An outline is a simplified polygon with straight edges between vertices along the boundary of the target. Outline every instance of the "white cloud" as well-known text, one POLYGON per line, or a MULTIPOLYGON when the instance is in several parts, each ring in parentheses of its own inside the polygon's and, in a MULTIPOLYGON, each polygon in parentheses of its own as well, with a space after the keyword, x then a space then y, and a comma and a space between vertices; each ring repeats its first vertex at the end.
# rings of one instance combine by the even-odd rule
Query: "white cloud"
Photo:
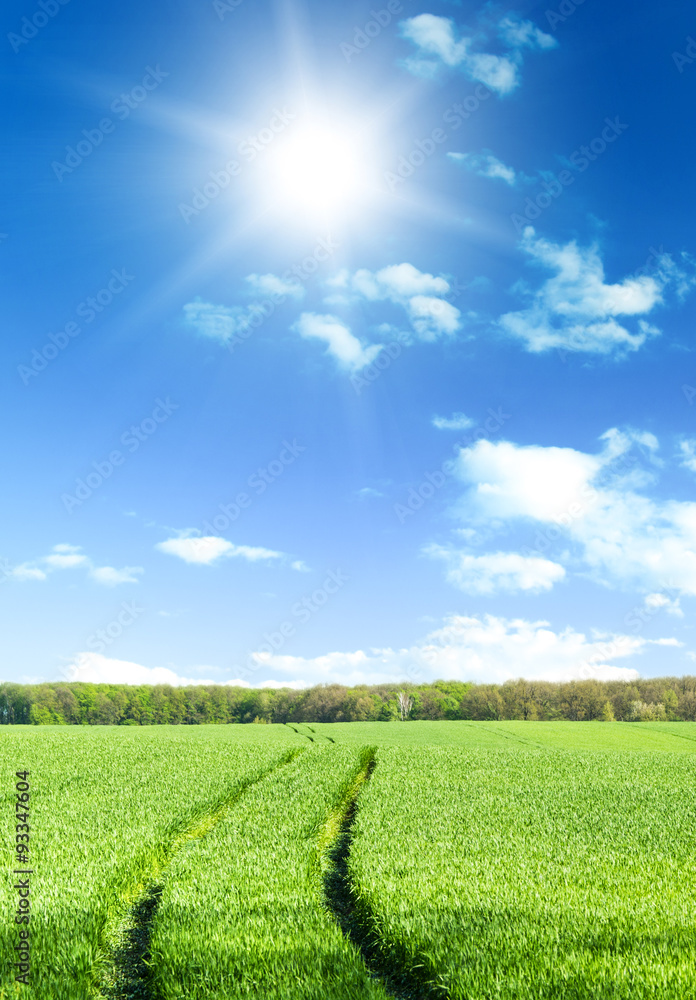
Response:
POLYGON ((422 341, 432 341, 441 335, 454 335, 460 328, 460 311, 450 303, 442 299, 420 295, 410 298, 408 305, 408 314, 413 328, 422 341))
POLYGON ((653 613, 664 610, 669 614, 678 617, 684 617, 684 613, 681 607, 679 598, 671 599, 664 593, 659 592, 646 595, 644 602, 646 609, 653 613))
POLYGON ((51 569, 68 569, 75 568, 86 565, 88 561, 87 557, 77 551, 67 553, 68 546, 56 546, 50 555, 43 557, 42 562, 51 569))
POLYGON ((494 443, 488 440, 481 440, 471 447, 460 450, 456 465, 459 477, 473 486, 468 500, 478 514, 496 518, 526 517, 542 521, 549 521, 567 511, 573 503, 582 502, 591 491, 588 484, 604 465, 603 457, 587 455, 568 448, 532 446, 519 446, 506 441, 494 443))
POLYGON ((466 58, 470 39, 455 40, 455 31, 454 22, 450 19, 425 13, 402 22, 401 27, 402 36, 415 43, 422 52, 436 56, 444 63, 449 66, 457 66, 466 58))
POLYGON ((129 567, 119 570, 109 567, 95 567, 90 558, 81 551, 81 547, 64 543, 54 545, 52 550, 47 556, 6 569, 4 576, 22 581, 45 581, 51 573, 64 570, 86 569, 90 577, 97 583, 111 585, 122 583, 138 583, 135 575, 145 572, 141 567, 129 567))
POLYGON ((291 568, 296 571, 306 573, 311 572, 311 568, 302 560, 296 560, 291 563, 291 568))
POLYGON ((254 292, 260 296, 286 296, 297 300, 302 299, 305 293, 305 288, 299 281, 280 277, 270 274, 259 275, 251 274, 245 278, 254 292))
POLYGON ((659 335, 660 331, 641 318, 633 332, 614 317, 637 317, 646 315, 663 302, 663 293, 670 284, 676 284, 681 280, 674 271, 656 271, 653 276, 626 277, 621 282, 606 284, 603 263, 595 246, 580 248, 574 240, 562 246, 536 236, 532 226, 525 229, 520 246, 531 258, 535 264, 556 273, 531 295, 531 303, 526 309, 501 316, 498 323, 507 333, 524 341, 529 351, 539 352, 555 348, 604 354, 637 350, 651 336, 659 335))
POLYGON ((370 302, 389 301, 405 309, 413 331, 422 341, 432 341, 441 336, 453 336, 461 327, 461 312, 443 297, 451 292, 451 286, 446 278, 422 272, 409 263, 388 266, 376 272, 361 268, 352 275, 344 271, 339 274, 340 287, 370 302))
POLYGON ((682 467, 686 468, 693 472, 696 472, 696 441, 693 439, 685 439, 680 442, 681 462, 682 467))
MULTIPOLYGON (((460 450, 455 472, 468 487, 456 511, 468 526, 486 523, 493 532, 515 522, 529 525, 529 543, 520 550, 522 555, 550 557, 557 548, 556 562, 575 568, 605 586, 638 587, 650 592, 659 591, 696 595, 696 502, 649 498, 644 489, 654 482, 654 472, 644 473, 632 450, 639 442, 645 447, 655 443, 651 435, 621 434, 614 429, 602 436, 604 450, 594 455, 567 448, 516 445, 509 442, 480 441, 468 448, 460 450)), ((651 460, 651 470, 659 467, 651 460)))
POLYGON ((468 169, 479 176, 495 179, 501 179, 510 186, 514 186, 516 182, 516 174, 514 169, 506 165, 491 153, 484 153, 480 154, 450 152, 446 155, 456 162, 460 163, 468 169))
POLYGON ((465 430, 475 426, 475 421, 464 414, 460 412, 456 412, 449 418, 434 416, 431 423, 437 428, 443 430, 465 430))
POLYGON ((216 536, 196 536, 184 531, 180 536, 169 539, 157 544, 156 548, 160 551, 177 557, 188 563, 206 565, 210 565, 222 558, 242 558, 251 562, 279 559, 283 559, 283 553, 260 547, 253 547, 242 545, 235 545, 223 538, 216 536))
POLYGON ((230 307, 196 300, 183 306, 185 321, 201 335, 215 339, 225 343, 233 338, 235 334, 248 328, 249 322, 248 312, 239 307, 230 307))
POLYGON ((471 79, 479 81, 502 96, 513 91, 520 83, 517 65, 508 58, 490 54, 477 54, 470 55, 466 63, 466 71, 471 79))
POLYGON ((7 576, 23 581, 30 580, 40 580, 42 581, 47 579, 47 574, 39 568, 28 563, 16 566, 7 572, 7 576))
POLYGON ((567 574, 564 567, 541 556, 526 557, 514 552, 494 552, 478 556, 439 545, 430 545, 423 551, 427 554, 443 560, 448 564, 447 580, 464 592, 477 595, 490 595, 503 592, 514 593, 520 592, 537 593, 548 591, 567 574))
POLYGON ((95 567, 90 570, 90 576, 97 582, 108 586, 112 586, 124 583, 138 583, 138 576, 144 572, 143 567, 135 567, 127 566, 120 570, 107 566, 103 567, 95 567))
POLYGON ((343 368, 356 372, 372 362, 382 349, 382 344, 367 346, 351 333, 350 329, 334 316, 306 312, 302 314, 291 328, 303 338, 316 338, 327 342, 327 353, 333 356, 343 368))
POLYGON ((504 17, 495 28, 500 40, 511 52, 510 56, 472 50, 480 40, 484 45, 486 32, 480 29, 476 33, 476 40, 471 36, 457 37, 456 27, 452 19, 425 13, 400 22, 401 35, 416 46, 417 52, 415 57, 407 59, 404 64, 409 71, 419 76, 433 77, 441 67, 458 68, 473 80, 481 82, 500 95, 512 92, 520 84, 519 67, 522 61, 521 51, 525 48, 542 50, 556 47, 556 40, 539 30, 530 21, 523 21, 511 16, 504 17))
POLYGON ((133 662, 114 659, 92 652, 84 652, 77 655, 66 671, 67 680, 71 682, 141 685, 169 685, 174 686, 214 684, 219 682, 209 679, 194 679, 181 676, 167 668, 149 668, 133 662))
POLYGON ((450 284, 445 278, 420 271, 408 262, 397 265, 390 265, 376 272, 363 269, 356 271, 352 278, 352 288, 369 300, 389 299, 400 303, 416 295, 444 295, 450 291, 450 284))
POLYGON ((616 666, 616 662, 639 654, 650 642, 640 637, 619 634, 592 639, 570 628, 555 633, 545 621, 508 620, 488 615, 483 617, 452 616, 445 624, 411 647, 397 650, 389 648, 330 653, 315 658, 261 653, 253 654, 258 666, 273 673, 274 678, 263 685, 303 687, 321 683, 338 683, 346 685, 430 681, 437 679, 471 680, 481 683, 499 683, 522 676, 530 680, 565 681, 576 679, 633 680, 639 676, 635 668, 616 666))
POLYGON ((355 495, 359 501, 364 501, 374 499, 382 498, 386 495, 373 487, 364 487, 356 491, 355 495))
POLYGON ((530 21, 523 21, 513 15, 508 15, 499 23, 499 29, 502 40, 512 48, 527 48, 549 49, 557 47, 558 43, 555 38, 541 31, 530 21))

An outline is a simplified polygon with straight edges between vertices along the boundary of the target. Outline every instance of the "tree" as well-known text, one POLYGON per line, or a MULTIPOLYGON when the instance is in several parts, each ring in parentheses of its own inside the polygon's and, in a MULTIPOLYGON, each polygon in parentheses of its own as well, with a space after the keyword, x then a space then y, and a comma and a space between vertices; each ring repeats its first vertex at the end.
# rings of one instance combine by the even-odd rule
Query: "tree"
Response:
POLYGON ((414 699, 403 691, 398 694, 397 700, 401 721, 406 721, 413 707, 414 699))
POLYGON ((611 702, 607 700, 604 705, 602 709, 601 716, 601 720, 604 721, 611 722, 615 721, 615 717, 613 709, 611 702))

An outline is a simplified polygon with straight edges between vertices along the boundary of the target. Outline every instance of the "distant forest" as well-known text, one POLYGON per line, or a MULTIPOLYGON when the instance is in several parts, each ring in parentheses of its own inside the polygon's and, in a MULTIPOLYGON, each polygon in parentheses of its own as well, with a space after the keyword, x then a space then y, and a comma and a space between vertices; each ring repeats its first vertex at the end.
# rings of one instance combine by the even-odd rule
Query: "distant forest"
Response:
POLYGON ((407 708, 409 720, 591 720, 635 722, 696 720, 696 677, 669 677, 629 682, 600 682, 592 680, 556 684, 518 680, 495 686, 444 680, 422 685, 403 684, 350 687, 324 685, 306 689, 252 689, 230 686, 207 685, 183 687, 114 685, 82 683, 49 683, 36 685, 0 684, 0 724, 127 725, 382 721, 399 721, 407 708))

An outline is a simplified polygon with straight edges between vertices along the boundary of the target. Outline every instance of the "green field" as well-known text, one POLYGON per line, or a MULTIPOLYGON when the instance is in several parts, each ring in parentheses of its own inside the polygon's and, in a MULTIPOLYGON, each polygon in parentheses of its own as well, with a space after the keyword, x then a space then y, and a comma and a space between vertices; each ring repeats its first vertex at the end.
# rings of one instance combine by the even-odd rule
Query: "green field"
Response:
POLYGON ((175 727, 1 727, 2 825, 7 874, 3 883, 0 997, 33 1000, 164 1000, 257 997, 317 1000, 442 997, 464 1000, 696 998, 696 723, 465 722, 461 721, 175 727), (16 771, 30 770, 31 966, 28 985, 14 981, 17 893, 14 882, 16 771))

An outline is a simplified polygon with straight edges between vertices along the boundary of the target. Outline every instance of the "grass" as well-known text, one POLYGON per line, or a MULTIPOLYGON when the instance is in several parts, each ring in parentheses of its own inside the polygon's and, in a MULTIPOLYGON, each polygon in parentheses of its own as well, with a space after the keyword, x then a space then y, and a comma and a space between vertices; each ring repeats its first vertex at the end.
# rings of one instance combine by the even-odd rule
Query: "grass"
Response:
POLYGON ((365 755, 350 747, 313 747, 307 742, 307 751, 291 765, 254 786, 205 839, 181 854, 171 868, 155 918, 152 945, 155 995, 165 1000, 216 1000, 255 997, 276 1000, 385 1000, 387 994, 367 973, 358 949, 345 939, 323 900, 322 874, 327 868, 327 853, 340 830, 343 817, 364 777, 365 755))
MULTIPOLYGON (((364 723, 312 723, 310 734, 317 743, 330 737, 338 743, 374 743, 380 746, 427 746, 483 748, 530 748, 587 749, 665 751, 677 753, 696 753, 696 723, 688 722, 669 723, 541 722, 508 721, 475 722, 459 721, 368 722, 364 723)), ((310 728, 303 724, 293 724, 302 734, 310 728)))
POLYGON ((690 755, 515 749, 501 751, 392 747, 379 750, 375 772, 361 797, 348 866, 363 923, 374 928, 386 964, 419 971, 432 988, 455 1000, 604 1000, 693 999, 696 994, 696 802, 693 791, 696 768, 690 755))
POLYGON ((11 969, 17 930, 9 917, 17 906, 11 879, 3 879, 0 900, 6 918, 0 925, 0 997, 30 1000, 83 1000, 96 994, 109 969, 109 956, 132 907, 168 863, 174 843, 220 808, 242 785, 276 765, 295 747, 283 727, 249 727, 203 730, 151 727, 138 733, 129 728, 8 727, 0 733, 0 772, 5 776, 0 801, 0 827, 7 872, 11 867, 14 838, 14 771, 26 768, 31 771, 31 867, 35 869, 31 889, 31 936, 33 958, 30 987, 15 983, 11 969), (241 730, 265 730, 249 736, 241 730))
POLYGON ((15 895, 10 878, 3 881, 0 899, 7 917, 0 925, 0 1000, 155 1000, 263 998, 270 1000, 384 1000, 388 994, 367 968, 363 955, 402 997, 448 996, 455 1000, 648 1000, 696 1000, 696 796, 696 723, 546 723, 460 721, 276 726, 129 727, 0 727, 0 829, 8 869, 12 868, 14 771, 31 770, 32 902, 32 986, 13 983, 15 895), (367 781, 371 756, 377 765, 367 781))

